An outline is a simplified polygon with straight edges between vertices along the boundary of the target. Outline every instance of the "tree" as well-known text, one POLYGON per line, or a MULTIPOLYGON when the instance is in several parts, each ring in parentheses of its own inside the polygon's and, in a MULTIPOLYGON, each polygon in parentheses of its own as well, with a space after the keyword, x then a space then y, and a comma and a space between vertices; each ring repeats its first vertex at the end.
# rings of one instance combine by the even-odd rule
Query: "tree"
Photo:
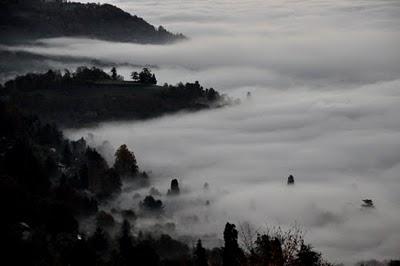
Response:
POLYGON ((238 244, 238 231, 236 230, 236 226, 233 224, 227 223, 224 230, 224 244, 225 242, 223 253, 223 266, 237 266, 241 265, 241 261, 243 257, 243 252, 240 248, 238 244))
MULTIPOLYGON (((141 72, 137 75, 139 75, 139 79, 140 83, 147 84, 157 84, 157 80, 155 76, 151 71, 149 68, 143 68, 141 72)), ((132 74, 134 74, 133 72, 132 74)))
POLYGON ((138 82, 140 78, 139 77, 139 73, 135 71, 131 73, 131 78, 136 82, 138 82))
POLYGON ((134 250, 133 243, 133 238, 131 232, 131 226, 128 220, 124 219, 123 223, 122 223, 120 236, 118 240, 121 263, 123 265, 131 265, 133 261, 133 254, 134 250))
POLYGON ((161 200, 156 200, 153 196, 149 195, 150 196, 146 196, 144 200, 141 202, 140 203, 140 207, 145 210, 152 211, 159 211, 163 209, 163 204, 161 200))
POLYGON ((194 253, 194 265, 197 266, 208 266, 206 250, 205 249, 202 245, 202 243, 200 239, 199 239, 195 248, 194 253))
POLYGON ((171 182, 170 189, 168 191, 168 195, 178 195, 180 193, 179 184, 177 179, 173 179, 171 182))
POLYGON ((104 189, 103 183, 106 177, 106 173, 108 169, 108 166, 104 158, 94 149, 88 147, 86 150, 85 155, 88 172, 88 189, 97 195, 103 194, 103 187, 104 189))
POLYGON ((156 85, 157 84, 157 80, 154 73, 153 75, 152 73, 152 76, 150 80, 150 83, 156 85))
POLYGON ((117 80, 118 78, 118 76, 117 71, 115 67, 112 67, 111 72, 112 75, 111 76, 112 80, 117 80))
POLYGON ((123 144, 118 149, 115 154, 115 158, 114 169, 122 176, 133 176, 137 175, 138 171, 138 168, 135 156, 134 155, 127 147, 127 145, 123 144))
POLYGON ((303 266, 319 266, 323 265, 321 254, 317 252, 313 251, 312 247, 309 245, 302 244, 297 256, 296 263, 296 265, 303 266))
POLYGON ((287 184, 290 185, 294 185, 295 182, 294 179, 293 175, 290 175, 287 180, 287 184))

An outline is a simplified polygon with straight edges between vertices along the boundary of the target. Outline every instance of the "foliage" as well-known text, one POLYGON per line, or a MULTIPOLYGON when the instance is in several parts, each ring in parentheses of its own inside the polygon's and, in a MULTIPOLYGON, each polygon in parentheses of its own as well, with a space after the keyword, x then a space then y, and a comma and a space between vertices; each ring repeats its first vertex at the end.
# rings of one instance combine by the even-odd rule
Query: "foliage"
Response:
POLYGON ((146 196, 144 200, 141 203, 140 201, 140 206, 143 210, 152 211, 161 211, 163 208, 163 204, 161 200, 156 200, 153 196, 149 195, 150 196, 146 196))
POLYGON ((138 171, 138 167, 135 156, 134 156, 133 152, 129 151, 126 144, 122 144, 117 150, 115 154, 115 160, 114 167, 117 173, 123 176, 128 176, 133 177, 137 175, 138 171))
POLYGON ((153 74, 149 68, 143 68, 141 72, 139 73, 133 72, 131 76, 137 82, 144 84, 157 84, 157 80, 156 79, 155 74, 153 74))
POLYGON ((244 258, 242 249, 239 247, 238 242, 238 230, 237 232, 236 227, 234 224, 226 223, 223 235, 224 235, 224 239, 223 260, 223 266, 232 266, 241 265, 244 258))
POLYGON ((15 78, 6 82, 2 91, 10 100, 16 106, 26 113, 39 115, 47 121, 51 121, 63 126, 81 126, 82 124, 99 122, 107 120, 130 119, 142 119, 154 117, 183 110, 192 110, 192 111, 221 106, 226 103, 225 98, 212 88, 206 90, 197 82, 184 84, 157 86, 155 76, 148 68, 144 75, 145 82, 122 81, 116 71, 113 80, 113 74, 109 75, 104 71, 95 67, 88 68, 83 66, 77 68, 75 72, 63 71, 50 71, 41 74, 35 73, 29 73, 15 78))

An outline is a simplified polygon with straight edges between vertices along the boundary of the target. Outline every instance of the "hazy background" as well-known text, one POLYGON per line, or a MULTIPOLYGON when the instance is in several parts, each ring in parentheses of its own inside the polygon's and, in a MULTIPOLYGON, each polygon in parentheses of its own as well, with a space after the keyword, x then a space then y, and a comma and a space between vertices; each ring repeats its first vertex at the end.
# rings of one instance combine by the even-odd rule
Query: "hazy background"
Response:
MULTIPOLYGON (((333 262, 352 262, 363 259, 378 258, 392 258, 399 255, 400 245, 400 141, 400 50, 400 1, 392 1, 324 1, 320 0, 298 1, 198 1, 192 0, 134 1, 128 0, 96 2, 111 2, 157 25, 161 24, 173 32, 181 32, 190 37, 189 41, 167 46, 116 43, 75 38, 60 38, 40 41, 36 44, 5 48, 49 55, 66 55, 100 59, 120 65, 118 69, 127 77, 132 65, 157 65, 155 72, 160 83, 196 80, 243 100, 243 104, 234 107, 191 114, 181 114, 145 122, 105 123, 96 128, 66 131, 67 137, 76 138, 93 133, 88 139, 94 146, 102 145, 102 151, 112 164, 112 150, 124 142, 134 151, 143 170, 149 170, 157 188, 164 194, 172 177, 177 177, 185 193, 177 200, 165 199, 169 211, 175 213, 173 218, 182 234, 196 232, 221 234, 225 221, 238 222, 249 221, 258 227, 266 224, 287 226, 297 222, 307 230, 307 239, 333 262), (366 197, 374 200, 376 209, 362 210, 360 205, 366 197), (288 174, 294 174, 296 186, 288 188, 285 184, 288 174), (205 181, 210 184, 209 192, 201 189, 205 181), (252 91, 252 99, 245 100, 246 91, 252 91), (210 200, 210 206, 205 205, 206 200, 210 200)), ((132 204, 132 193, 124 194, 116 204, 132 204)))

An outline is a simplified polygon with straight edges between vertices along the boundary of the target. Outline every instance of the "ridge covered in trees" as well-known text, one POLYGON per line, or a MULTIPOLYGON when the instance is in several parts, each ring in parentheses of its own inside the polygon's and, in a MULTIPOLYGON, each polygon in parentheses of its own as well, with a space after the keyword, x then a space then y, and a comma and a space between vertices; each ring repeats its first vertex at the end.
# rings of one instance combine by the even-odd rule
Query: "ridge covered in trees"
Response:
POLYGON ((99 68, 78 67, 73 73, 68 70, 61 71, 55 70, 50 70, 45 73, 29 73, 15 78, 6 82, 3 88, 0 87, 0 94, 25 112, 38 115, 44 120, 54 122, 62 126, 76 127, 86 124, 112 120, 141 119, 156 117, 165 114, 185 110, 198 110, 222 106, 228 103, 229 99, 212 88, 205 89, 198 82, 173 85, 165 84, 161 86, 156 85, 157 81, 155 75, 147 67, 138 73, 133 71, 134 81, 124 81, 115 68, 111 68, 111 73, 107 73, 99 68))
POLYGON ((2 37, 0 42, 17 42, 44 38, 61 37, 65 36, 72 37, 85 37, 116 41, 143 43, 155 43, 159 44, 172 42, 187 39, 181 34, 173 34, 168 31, 162 26, 156 28, 141 18, 127 13, 115 6, 109 4, 79 3, 60 1, 24 0, 6 0, 0 2, 0 34, 2 37))

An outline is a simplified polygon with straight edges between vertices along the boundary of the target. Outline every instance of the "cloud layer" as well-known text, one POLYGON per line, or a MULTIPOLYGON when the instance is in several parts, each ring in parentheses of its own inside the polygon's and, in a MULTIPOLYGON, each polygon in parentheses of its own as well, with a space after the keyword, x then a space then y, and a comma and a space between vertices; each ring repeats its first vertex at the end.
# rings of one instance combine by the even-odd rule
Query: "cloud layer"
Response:
MULTIPOLYGON (((155 186, 165 194, 172 177, 178 177, 182 187, 188 192, 179 199, 179 208, 174 202, 175 219, 183 233, 198 232, 210 233, 219 232, 227 220, 238 222, 248 221, 257 226, 267 224, 289 226, 296 221, 306 229, 309 240, 334 261, 352 261, 371 258, 386 258, 398 255, 400 235, 397 228, 400 223, 399 207, 400 199, 399 193, 400 149, 400 123, 396 116, 400 110, 400 80, 396 80, 347 90, 315 91, 305 89, 281 90, 254 89, 252 98, 239 106, 193 114, 181 114, 145 122, 107 123, 95 128, 67 131, 67 136, 77 138, 93 133, 92 145, 96 146, 108 139, 114 149, 123 142, 133 149, 143 169, 152 171, 155 186), (361 199, 372 198, 377 206, 374 210, 361 209, 361 199), (288 187, 284 184, 289 173, 294 175, 296 182, 295 187, 288 187), (199 220, 188 226, 185 218, 198 215, 199 220), (204 192, 202 187, 205 182, 210 183, 210 191, 204 192), (211 206, 205 206, 206 199, 211 201, 211 206)), ((105 153, 112 164, 112 153, 105 153)))
MULTIPOLYGON (((100 59, 120 65, 119 69, 127 78, 130 70, 121 64, 157 65, 156 74, 160 82, 199 81, 207 86, 212 86, 242 99, 248 90, 252 92, 252 98, 235 107, 190 114, 181 114, 145 122, 107 123, 95 128, 65 131, 68 137, 77 138, 93 133, 92 145, 97 146, 108 140, 113 148, 125 142, 134 151, 142 168, 152 171, 152 176, 158 189, 165 193, 171 177, 178 177, 185 192, 178 200, 165 199, 182 234, 194 232, 210 233, 221 232, 225 221, 239 222, 248 221, 257 226, 268 224, 290 225, 296 221, 308 230, 307 239, 334 262, 352 262, 362 259, 396 257, 400 248, 400 197, 398 192, 400 188, 400 121, 398 117, 400 110, 400 3, 396 1, 339 0, 283 1, 240 0, 196 1, 115 0, 110 1, 156 25, 161 24, 172 31, 181 32, 191 37, 189 41, 167 46, 117 43, 75 38, 63 38, 42 40, 36 44, 6 48, 50 55, 67 55, 100 59), (373 198, 376 209, 366 210, 360 209, 361 199, 373 198), (288 174, 294 174, 296 185, 290 188, 285 185, 288 174), (206 193, 201 187, 207 181, 211 188, 206 193)), ((121 204, 132 204, 132 195, 127 193, 120 200, 121 204)), ((105 148, 104 153, 112 164, 112 154, 105 148)))

